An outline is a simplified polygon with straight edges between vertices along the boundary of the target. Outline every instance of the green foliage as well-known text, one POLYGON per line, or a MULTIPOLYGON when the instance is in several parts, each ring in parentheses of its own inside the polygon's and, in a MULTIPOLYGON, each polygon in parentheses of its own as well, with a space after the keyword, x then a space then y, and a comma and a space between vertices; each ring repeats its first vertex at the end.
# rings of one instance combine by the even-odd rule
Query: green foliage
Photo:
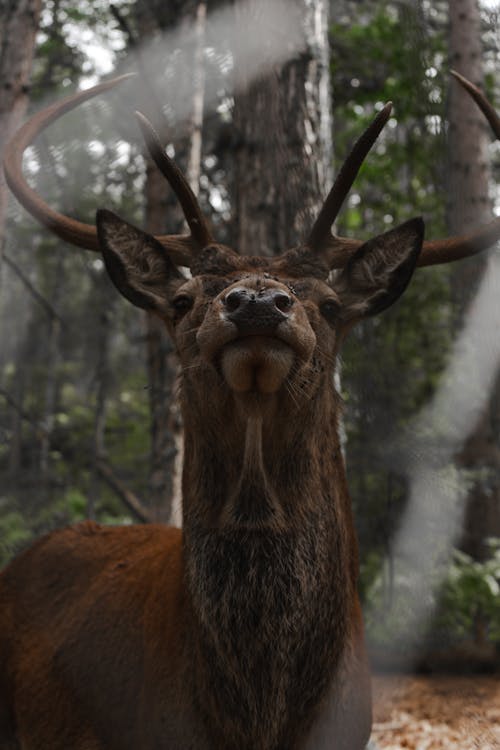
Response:
POLYGON ((70 488, 66 494, 65 503, 72 518, 83 520, 86 518, 87 502, 85 496, 78 489, 70 488))
MULTIPOLYGON (((342 388, 344 392, 348 479, 357 521, 361 555, 361 593, 365 600, 368 633, 373 642, 396 648, 395 634, 401 634, 401 647, 408 644, 408 626, 422 609, 430 614, 439 603, 439 615, 432 625, 420 619, 420 632, 414 635, 420 641, 430 627, 429 636, 447 639, 473 638, 478 621, 484 622, 488 637, 498 643, 500 617, 498 589, 498 548, 489 561, 480 564, 456 552, 450 565, 442 564, 426 589, 415 593, 416 578, 398 560, 392 561, 390 546, 407 500, 407 483, 391 453, 415 415, 432 397, 446 363, 452 339, 453 316, 448 267, 418 270, 400 301, 379 318, 367 321, 352 333, 343 350, 342 388)), ((339 222, 338 233, 364 238, 377 234, 419 213, 425 217, 427 238, 446 235, 446 145, 445 106, 449 81, 445 25, 427 23, 419 5, 392 5, 375 0, 365 6, 363 13, 346 14, 331 28, 331 40, 336 162, 341 163, 357 138, 384 102, 393 101, 393 115, 363 166, 339 222)), ((424 445, 438 442, 439 425, 429 425, 424 445)))
POLYGON ((345 213, 341 220, 341 227, 364 227, 368 234, 382 230, 419 212, 425 215, 429 231, 436 235, 445 231, 443 198, 444 194, 444 109, 446 81, 443 77, 445 50, 444 34, 430 33, 418 11, 409 7, 396 9, 388 4, 374 3, 374 15, 363 14, 360 24, 348 17, 331 28, 332 79, 335 120, 335 153, 339 163, 343 160, 354 140, 373 117, 374 110, 389 100, 394 102, 394 114, 363 167, 345 213))
MULTIPOLYGON (((441 73, 445 47, 444 33, 431 32, 416 7, 395 6, 373 1, 362 14, 342 18, 331 28, 331 41, 336 160, 341 163, 356 139, 385 101, 394 101, 394 113, 365 162, 339 222, 339 233, 369 238, 419 213, 425 216, 427 237, 445 234, 444 143, 444 86, 441 73)), ((400 515, 406 495, 405 481, 390 464, 386 447, 432 395, 444 367, 451 342, 451 310, 449 269, 436 267, 417 272, 401 300, 379 318, 369 320, 352 332, 344 348, 342 376, 348 455, 349 484, 355 507, 363 559, 383 554, 400 515)))
POLYGON ((4 497, 0 502, 0 567, 4 565, 15 553, 33 539, 33 534, 26 524, 26 520, 23 514, 17 511, 8 509, 4 497))
POLYGON ((431 581, 427 581, 424 589, 415 591, 415 576, 409 571, 400 570, 398 565, 394 571, 390 558, 372 553, 368 563, 362 565, 363 579, 370 579, 370 585, 365 587, 364 611, 367 634, 370 644, 377 649, 389 649, 392 654, 405 653, 410 649, 415 650, 421 648, 424 642, 428 625, 428 616, 435 603, 431 581), (422 620, 422 612, 426 613, 427 617, 422 620))
POLYGON ((490 556, 484 561, 477 561, 459 550, 455 550, 447 576, 441 589, 435 626, 458 639, 482 639, 486 637, 491 641, 500 644, 500 539, 490 539, 489 544, 490 556))
MULTIPOLYGON (((148 394, 145 390, 145 356, 140 314, 117 299, 98 256, 70 248, 34 225, 24 213, 17 213, 10 219, 8 253, 56 315, 55 320, 15 275, 8 273, 3 311, 8 310, 8 325, 1 329, 0 384, 12 400, 0 397, 0 470, 3 488, 0 535, 3 561, 33 538, 54 527, 81 520, 91 513, 99 520, 131 522, 119 499, 97 474, 92 464, 96 442, 98 399, 102 398, 104 428, 101 450, 127 485, 141 496, 147 495, 149 452, 148 394), (48 445, 44 444, 44 432, 51 433, 48 445)), ((141 161, 133 149, 119 140, 134 141, 114 109, 98 101, 66 115, 60 122, 55 122, 26 159, 25 168, 31 182, 51 206, 92 223, 98 202, 140 222, 143 208, 141 190, 144 180, 141 161)), ((63 0, 44 2, 33 77, 32 101, 53 100, 74 89, 83 77, 96 77, 102 72, 103 56, 94 54, 97 47, 106 52, 109 63, 124 45, 124 35, 111 14, 109 5, 99 0, 84 0, 76 5, 63 0)))
MULTIPOLYGON (((47 88, 63 88, 77 80, 81 75, 94 76, 102 73, 103 58, 102 51, 106 51, 104 58, 109 66, 114 55, 122 50, 125 45, 122 32, 118 30, 111 14, 109 4, 99 0, 81 0, 76 4, 67 0, 45 0, 42 10, 38 38, 38 47, 34 65, 34 76, 33 95, 35 99, 45 96, 47 88), (96 48, 101 49, 101 54, 96 55, 96 48)), ((118 8, 125 4, 122 0, 117 0, 112 4, 118 8)))
POLYGON ((419 590, 415 590, 415 571, 404 571, 404 566, 396 565, 395 570, 380 556, 373 553, 363 564, 363 580, 369 584, 364 588, 366 625, 371 643, 378 648, 404 653, 410 647, 421 648, 457 644, 462 642, 482 645, 487 641, 500 646, 500 539, 490 539, 490 556, 482 562, 476 561, 456 548, 441 564, 434 568, 430 577, 419 590))

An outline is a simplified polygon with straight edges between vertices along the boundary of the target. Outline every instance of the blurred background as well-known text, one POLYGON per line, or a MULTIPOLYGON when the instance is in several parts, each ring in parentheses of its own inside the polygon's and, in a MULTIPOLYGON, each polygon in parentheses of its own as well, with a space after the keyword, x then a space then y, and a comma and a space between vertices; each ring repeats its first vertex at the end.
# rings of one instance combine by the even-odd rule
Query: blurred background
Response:
MULTIPOLYGON (((498 3, 475 0, 288 0, 271 1, 121 0, 17 0, 0 8, 0 150, 25 117, 48 103, 121 72, 137 71, 138 78, 70 113, 44 133, 26 155, 25 172, 31 184, 53 207, 91 223, 97 207, 106 207, 154 233, 183 232, 182 215, 171 192, 145 156, 132 111, 140 108, 153 121, 170 155, 185 172, 220 240, 248 254, 275 254, 301 241, 355 139, 387 100, 394 101, 394 113, 361 172, 338 221, 337 233, 368 239, 417 214, 425 217, 427 239, 463 232, 500 214, 500 150, 473 104, 448 75, 454 67, 475 82, 500 106, 500 9, 498 3)), ((340 375, 346 460, 361 549, 361 590, 373 663, 380 669, 432 671, 494 671, 500 664, 500 267, 495 250, 472 260, 418 270, 407 292, 392 309, 355 329, 343 350, 340 375)), ((156 320, 127 304, 110 285, 98 255, 68 246, 37 225, 9 196, 3 180, 0 189, 0 554, 1 565, 41 533, 88 517, 108 524, 180 519, 179 474, 182 455, 181 420, 175 396, 176 362, 172 346, 156 320)))

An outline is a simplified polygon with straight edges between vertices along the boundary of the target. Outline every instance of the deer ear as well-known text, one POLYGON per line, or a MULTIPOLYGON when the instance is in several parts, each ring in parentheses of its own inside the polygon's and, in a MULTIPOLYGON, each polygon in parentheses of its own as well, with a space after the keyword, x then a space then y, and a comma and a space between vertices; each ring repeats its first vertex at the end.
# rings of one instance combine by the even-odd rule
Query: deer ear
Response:
POLYGON ((186 281, 169 258, 163 246, 152 236, 143 232, 108 210, 99 209, 96 215, 97 232, 107 272, 119 292, 136 306, 168 315, 169 309, 168 300, 179 281, 186 281))
POLYGON ((422 247, 424 232, 424 221, 420 218, 414 218, 384 234, 378 236, 364 244, 359 248, 334 282, 334 287, 341 300, 341 317, 343 321, 350 322, 379 313, 394 303, 406 289, 415 268, 422 247))

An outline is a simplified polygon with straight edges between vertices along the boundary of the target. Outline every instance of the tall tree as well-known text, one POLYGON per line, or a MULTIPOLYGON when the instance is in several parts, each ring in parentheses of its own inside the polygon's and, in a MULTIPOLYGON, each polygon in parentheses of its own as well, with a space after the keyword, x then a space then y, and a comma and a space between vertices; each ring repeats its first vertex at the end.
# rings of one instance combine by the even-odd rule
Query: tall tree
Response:
MULTIPOLYGON (((240 89, 235 97, 234 116, 236 154, 233 194, 235 198, 233 216, 235 245, 240 253, 272 255, 304 240, 329 186, 332 160, 328 41, 327 28, 327 3, 323 0, 295 0, 290 5, 290 12, 296 12, 304 30, 304 51, 298 56, 240 89)), ((259 1, 245 5, 245 13, 259 13, 259 1)), ((234 62, 238 66, 237 49, 234 62)))
MULTIPOLYGON (((5 144, 20 125, 27 107, 30 76, 35 44, 36 32, 38 28, 41 6, 41 0, 5 0, 0 6, 0 163, 2 163, 5 144)), ((0 170, 0 255, 3 244, 3 234, 7 208, 7 193, 4 181, 3 170, 0 170)))
MULTIPOLYGON (((451 85, 449 93, 449 191, 448 220, 451 231, 458 234, 465 233, 478 224, 486 221, 492 216, 492 203, 489 196, 490 170, 487 152, 489 137, 487 126, 477 109, 472 107, 468 98, 458 85, 451 85)), ((500 536, 500 435, 498 431, 500 416, 500 379, 487 407, 480 417, 460 454, 460 464, 471 472, 472 486, 467 502, 462 547, 476 559, 482 559, 489 553, 485 543, 489 536, 500 536)), ((449 53, 452 66, 480 87, 484 87, 482 35, 480 10, 477 0, 449 0, 449 53)), ((454 271, 452 283, 459 318, 465 314, 485 267, 486 259, 482 258, 461 262, 454 271)))
MULTIPOLYGON (((41 8, 41 0, 8 0, 0 4, 0 165, 3 163, 4 150, 6 145, 23 120, 28 104, 31 72, 41 8)), ((12 436, 9 459, 10 473, 13 479, 18 473, 20 465, 23 421, 20 414, 24 397, 24 376, 20 372, 15 385, 14 399, 18 408, 11 408, 12 420, 11 424, 12 436)), ((4 301, 2 293, 3 289, 4 235, 9 194, 5 183, 3 168, 0 166, 0 301, 4 301)), ((27 350, 21 343, 18 348, 18 358, 22 349, 27 350)))
MULTIPOLYGON (((467 232, 471 227, 488 221, 492 213, 492 204, 489 195, 490 170, 487 152, 489 139, 488 126, 478 109, 472 106, 469 99, 461 87, 452 82, 449 89, 448 112, 449 129, 448 182, 448 224, 452 232, 459 234, 467 232)), ((480 87, 484 87, 483 52, 481 29, 481 17, 478 0, 449 0, 449 55, 451 66, 480 87)), ((484 269, 485 259, 481 257, 461 264, 454 272, 453 279, 456 300, 462 311, 473 295, 480 275, 484 269)))
MULTIPOLYGON (((174 141, 171 127, 164 113, 155 84, 155 76, 148 58, 141 52, 141 45, 176 25, 193 24, 196 30, 193 57, 188 66, 189 75, 184 75, 182 83, 186 95, 191 101, 191 115, 183 129, 183 140, 176 142, 176 162, 187 171, 192 189, 198 193, 201 152, 201 133, 203 117, 203 84, 202 67, 203 31, 207 4, 198 0, 169 4, 138 1, 128 22, 115 9, 115 15, 128 32, 129 42, 143 80, 141 107, 153 123, 163 143, 174 141)), ((145 323, 151 418, 151 503, 157 518, 180 521, 180 459, 182 455, 180 436, 180 414, 174 395, 177 365, 172 346, 161 322, 153 315, 146 312, 145 323)), ((145 229, 152 233, 163 233, 167 228, 171 232, 182 232, 183 222, 174 197, 165 180, 151 160, 146 158, 145 205, 145 229)))

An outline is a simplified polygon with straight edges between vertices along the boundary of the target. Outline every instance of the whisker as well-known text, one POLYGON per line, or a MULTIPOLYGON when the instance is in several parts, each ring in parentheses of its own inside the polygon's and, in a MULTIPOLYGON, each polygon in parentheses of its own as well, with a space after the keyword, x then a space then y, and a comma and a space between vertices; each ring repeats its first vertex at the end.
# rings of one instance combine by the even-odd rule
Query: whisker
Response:
POLYGON ((295 394, 294 393, 293 388, 290 382, 288 380, 286 383, 287 390, 292 400, 297 408, 299 407, 299 404, 295 394))
POLYGON ((334 366, 336 365, 336 357, 324 350, 321 346, 317 344, 316 348, 318 353, 320 354, 323 359, 324 359, 330 364, 334 366))
POLYGON ((182 332, 183 337, 184 336, 189 335, 197 331, 199 327, 197 326, 195 326, 192 328, 182 332))
POLYGON ((183 366, 181 366, 181 371, 184 372, 188 370, 199 369, 203 368, 201 363, 195 363, 195 364, 183 366))

